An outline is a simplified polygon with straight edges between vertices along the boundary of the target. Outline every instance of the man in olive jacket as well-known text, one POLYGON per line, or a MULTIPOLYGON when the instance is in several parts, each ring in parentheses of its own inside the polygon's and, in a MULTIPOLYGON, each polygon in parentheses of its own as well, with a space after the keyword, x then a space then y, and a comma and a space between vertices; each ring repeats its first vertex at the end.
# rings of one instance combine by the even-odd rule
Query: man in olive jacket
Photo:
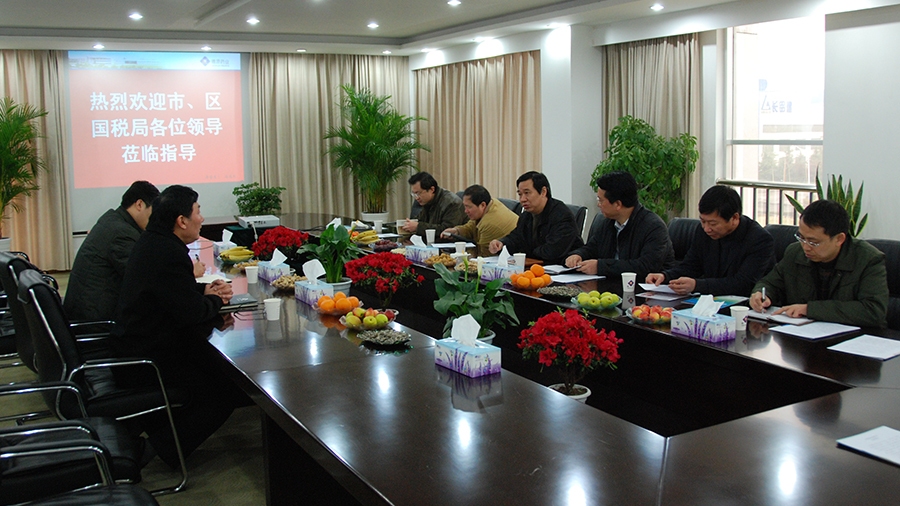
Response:
POLYGON ((889 295, 884 254, 866 242, 849 236, 849 216, 841 205, 831 200, 818 200, 809 205, 801 214, 797 238, 799 243, 789 245, 780 263, 754 287, 750 302, 754 310, 761 311, 773 304, 782 307, 774 313, 866 327, 886 327, 886 317, 889 295), (765 299, 761 294, 765 288, 765 299))
POLYGON ((631 174, 621 171, 601 175, 597 180, 597 205, 606 220, 589 237, 586 245, 571 252, 565 263, 566 267, 577 267, 579 272, 608 276, 619 275, 624 272, 635 272, 638 279, 644 279, 648 274, 673 267, 674 261, 674 251, 665 222, 659 216, 643 207, 638 201, 637 183, 631 174))
POLYGON ((424 237, 427 229, 434 229, 436 238, 440 236, 445 229, 466 223, 467 219, 462 201, 456 194, 448 190, 440 188, 433 176, 426 172, 419 172, 410 177, 408 181, 411 186, 411 193, 422 209, 417 218, 407 220, 403 230, 409 233, 419 235, 424 237))

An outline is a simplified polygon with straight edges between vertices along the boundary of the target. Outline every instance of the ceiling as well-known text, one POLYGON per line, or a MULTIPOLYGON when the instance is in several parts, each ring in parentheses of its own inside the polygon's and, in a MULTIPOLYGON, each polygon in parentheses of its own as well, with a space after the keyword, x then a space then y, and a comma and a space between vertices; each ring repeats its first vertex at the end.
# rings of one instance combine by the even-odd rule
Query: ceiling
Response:
POLYGON ((205 45, 216 51, 241 52, 293 52, 302 49, 312 52, 380 54, 387 49, 398 55, 411 54, 426 47, 441 48, 472 42, 475 37, 496 37, 546 28, 551 22, 595 26, 726 3, 730 0, 461 0, 460 6, 449 6, 446 0, 31 0, 0 0, 0 47, 22 49, 70 49, 87 50, 99 42, 108 50, 156 50, 197 51, 205 45), (656 1, 666 6, 664 10, 656 13, 649 8, 656 1), (136 21, 128 17, 136 11, 144 17, 136 21), (251 16, 260 22, 253 25, 246 22, 251 16), (367 27, 372 22, 379 24, 377 28, 367 27))

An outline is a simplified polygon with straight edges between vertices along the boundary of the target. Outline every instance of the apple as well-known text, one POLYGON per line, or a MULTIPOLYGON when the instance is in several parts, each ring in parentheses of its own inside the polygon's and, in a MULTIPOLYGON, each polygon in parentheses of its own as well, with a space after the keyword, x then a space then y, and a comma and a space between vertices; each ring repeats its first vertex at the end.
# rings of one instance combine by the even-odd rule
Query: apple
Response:
POLYGON ((352 314, 358 318, 360 319, 366 316, 366 310, 360 307, 357 307, 352 310, 352 314))
POLYGON ((395 317, 395 315, 393 311, 391 310, 386 310, 384 313, 387 318, 392 321, 395 317))
POLYGON ((658 313, 662 311, 662 307, 658 305, 655 305, 651 307, 651 312, 656 312, 658 313))
POLYGON ((576 301, 577 299, 578 304, 583 305, 584 305, 588 304, 590 297, 590 295, 586 293, 583 292, 578 295, 576 301))
POLYGON ((371 316, 373 317, 377 315, 378 313, 378 311, 374 309, 370 308, 365 311, 365 316, 371 316))
POLYGON ((641 308, 637 307, 639 308, 634 308, 632 315, 635 318, 640 318, 643 312, 641 308))
POLYGON ((375 328, 379 325, 375 316, 366 316, 363 320, 363 325, 364 325, 366 329, 373 329, 375 328))
POLYGON ((657 322, 660 318, 660 313, 658 312, 651 312, 650 315, 650 320, 654 322, 657 322))
POLYGON ((598 297, 591 296, 589 299, 588 303, 590 306, 595 308, 600 306, 601 302, 601 301, 598 297))
POLYGON ((601 295, 598 291, 594 290, 595 291, 591 291, 587 294, 591 297, 595 297, 599 298, 601 295))
POLYGON ((375 317, 376 321, 379 326, 386 326, 389 321, 389 319, 385 314, 381 313, 383 314, 379 314, 375 317))
POLYGON ((362 322, 359 317, 356 316, 352 314, 348 314, 350 315, 346 316, 345 320, 348 326, 353 327, 357 327, 361 326, 362 322))

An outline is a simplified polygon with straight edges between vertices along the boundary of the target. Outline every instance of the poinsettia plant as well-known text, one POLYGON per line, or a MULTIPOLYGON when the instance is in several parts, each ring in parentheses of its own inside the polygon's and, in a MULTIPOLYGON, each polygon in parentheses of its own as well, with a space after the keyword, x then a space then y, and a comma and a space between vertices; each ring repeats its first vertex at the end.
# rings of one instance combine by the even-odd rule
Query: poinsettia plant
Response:
POLYGON ((566 395, 575 394, 574 387, 588 372, 604 365, 614 370, 619 359, 618 346, 623 340, 617 339, 614 331, 608 332, 604 329, 597 330, 594 326, 597 320, 589 320, 580 312, 571 309, 564 311, 552 312, 531 323, 529 327, 521 332, 519 346, 525 358, 536 357, 539 363, 545 366, 559 366, 563 381, 566 395))
POLYGON ((309 234, 302 232, 293 230, 283 226, 279 226, 265 231, 251 247, 256 257, 262 260, 269 260, 276 249, 282 252, 289 260, 293 260, 297 258, 299 248, 308 240, 309 234))
POLYGON ((355 283, 362 285, 374 285, 376 291, 382 300, 383 306, 387 307, 392 297, 399 288, 416 283, 421 283, 425 278, 421 275, 417 275, 412 267, 412 262, 401 255, 389 252, 383 252, 364 256, 346 263, 345 267, 347 275, 355 283))

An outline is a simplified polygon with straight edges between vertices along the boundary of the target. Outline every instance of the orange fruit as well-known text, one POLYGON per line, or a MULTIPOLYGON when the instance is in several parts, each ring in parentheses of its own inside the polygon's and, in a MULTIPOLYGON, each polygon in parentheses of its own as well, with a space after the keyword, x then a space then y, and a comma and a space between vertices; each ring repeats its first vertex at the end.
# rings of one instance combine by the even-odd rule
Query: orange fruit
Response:
POLYGON ((520 288, 529 288, 531 285, 531 280, 528 278, 524 276, 520 276, 517 280, 517 286, 520 288))
POLYGON ((325 311, 330 311, 334 310, 335 306, 335 302, 333 300, 329 299, 324 301, 323 302, 320 306, 321 309, 325 311))
POLYGON ((539 264, 533 264, 530 268, 530 272, 531 272, 537 277, 543 276, 545 272, 544 273, 544 268, 539 264))
POLYGON ((547 286, 551 284, 552 280, 550 275, 545 273, 540 277, 544 280, 543 281, 544 286, 547 286))
POLYGON ((542 277, 535 277, 535 278, 531 280, 531 287, 534 289, 540 288, 544 285, 544 281, 542 277))
POLYGON ((318 299, 317 304, 320 309, 323 305, 323 302, 327 300, 332 300, 332 298, 330 296, 324 295, 318 299))
POLYGON ((510 281, 513 286, 517 286, 516 284, 518 279, 520 275, 517 273, 513 273, 510 277, 510 281))
POLYGON ((529 271, 525 271, 521 276, 526 278, 530 280, 535 278, 535 274, 532 271, 528 270, 529 271))
POLYGON ((348 297, 342 292, 338 292, 334 294, 333 299, 335 301, 346 298, 348 297))
POLYGON ((339 299, 335 302, 335 309, 341 312, 349 312, 352 308, 351 302, 347 297, 339 299))
POLYGON ((360 303, 358 298, 354 296, 350 296, 352 297, 348 297, 348 299, 350 303, 352 308, 358 307, 360 303))

